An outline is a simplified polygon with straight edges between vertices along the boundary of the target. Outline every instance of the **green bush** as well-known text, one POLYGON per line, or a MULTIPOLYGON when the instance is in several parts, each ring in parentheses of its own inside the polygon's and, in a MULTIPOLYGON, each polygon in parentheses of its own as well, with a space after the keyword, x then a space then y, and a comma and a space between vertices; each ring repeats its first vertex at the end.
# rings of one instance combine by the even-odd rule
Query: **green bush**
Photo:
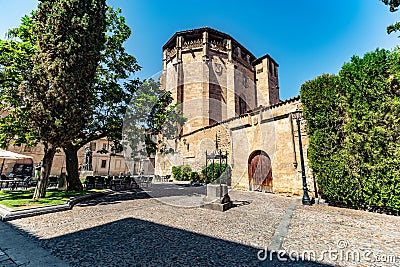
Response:
POLYGON ((188 166, 173 166, 172 169, 172 173, 175 179, 179 181, 189 181, 193 182, 204 183, 204 179, 202 175, 196 172, 192 171, 190 167, 188 166))
POLYGON ((400 50, 389 51, 385 50, 377 50, 366 54, 362 58, 354 56, 351 61, 343 66, 338 75, 323 75, 302 85, 300 95, 303 106, 303 112, 307 122, 307 128, 309 139, 308 157, 318 183, 320 194, 330 202, 335 204, 367 209, 400 211, 400 90, 400 50))
POLYGON ((173 166, 172 168, 172 172, 174 179, 178 180, 179 181, 188 181, 190 180, 190 176, 191 168, 188 166, 173 166))
POLYGON ((206 183, 214 183, 219 182, 218 178, 220 177, 220 182, 222 183, 226 183, 230 186, 231 176, 231 169, 230 165, 226 164, 224 164, 214 163, 207 166, 208 167, 204 166, 202 170, 202 174, 204 178, 203 178, 206 183))

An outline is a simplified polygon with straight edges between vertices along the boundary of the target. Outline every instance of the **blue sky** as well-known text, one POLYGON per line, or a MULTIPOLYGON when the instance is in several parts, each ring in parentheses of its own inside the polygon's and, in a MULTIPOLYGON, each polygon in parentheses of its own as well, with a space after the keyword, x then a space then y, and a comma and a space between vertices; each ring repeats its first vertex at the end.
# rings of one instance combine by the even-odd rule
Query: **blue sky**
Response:
MULTIPOLYGON (((299 1, 278 1, 274 0, 246 1, 225 1, 219 0, 185 1, 169 0, 171 1, 107 0, 109 5, 121 8, 133 33, 126 45, 129 52, 135 56, 143 69, 136 75, 141 78, 147 78, 160 71, 162 66, 161 46, 177 31, 209 26, 230 35, 242 44, 257 57, 269 54, 281 65, 279 71, 281 99, 286 99, 297 95, 302 83, 323 73, 337 73, 345 62, 349 61, 352 55, 362 55, 379 47, 389 49, 399 44, 398 34, 386 35, 386 26, 399 19, 399 13, 390 13, 387 7, 378 0, 346 0, 324 1, 319 0, 299 1)), ((37 4, 36 0, 0 0, 0 35, 2 39, 8 28, 17 26, 21 16, 36 8, 37 4)))

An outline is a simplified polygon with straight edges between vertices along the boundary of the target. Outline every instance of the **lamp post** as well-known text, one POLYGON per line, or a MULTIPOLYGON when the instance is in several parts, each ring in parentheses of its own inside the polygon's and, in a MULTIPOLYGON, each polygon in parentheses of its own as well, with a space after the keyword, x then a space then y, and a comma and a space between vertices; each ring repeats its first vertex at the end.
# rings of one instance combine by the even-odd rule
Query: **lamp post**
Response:
POLYGON ((115 151, 114 145, 113 147, 112 145, 111 150, 109 155, 109 159, 108 170, 107 174, 108 178, 110 176, 110 172, 111 162, 112 156, 113 156, 117 155, 112 151, 115 151))
POLYGON ((303 191, 302 204, 305 205, 311 205, 311 201, 308 195, 308 192, 306 178, 304 162, 303 151, 302 143, 300 126, 302 115, 300 111, 296 112, 298 113, 293 113, 294 117, 296 120, 298 133, 299 145, 299 149, 301 168, 302 175, 303 191))

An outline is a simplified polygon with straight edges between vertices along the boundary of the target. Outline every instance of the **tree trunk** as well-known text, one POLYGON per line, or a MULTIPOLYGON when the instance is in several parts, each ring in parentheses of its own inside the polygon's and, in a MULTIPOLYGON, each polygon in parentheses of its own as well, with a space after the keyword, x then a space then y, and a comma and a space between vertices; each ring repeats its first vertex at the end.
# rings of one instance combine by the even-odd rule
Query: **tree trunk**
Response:
POLYGON ((42 162, 41 172, 38 181, 34 194, 33 199, 45 198, 48 181, 55 153, 56 153, 56 148, 51 145, 46 145, 45 147, 44 156, 42 162))
POLYGON ((79 149, 79 148, 71 144, 67 144, 63 149, 65 153, 66 157, 66 161, 67 181, 67 190, 70 191, 82 191, 83 187, 81 182, 79 178, 78 167, 78 158, 77 153, 79 149))

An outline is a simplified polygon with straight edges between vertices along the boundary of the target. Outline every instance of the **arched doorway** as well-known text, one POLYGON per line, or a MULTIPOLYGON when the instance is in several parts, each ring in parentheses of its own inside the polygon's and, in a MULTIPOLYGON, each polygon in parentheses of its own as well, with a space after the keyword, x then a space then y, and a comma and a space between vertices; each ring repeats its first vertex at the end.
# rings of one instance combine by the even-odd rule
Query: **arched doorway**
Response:
POLYGON ((272 175, 272 170, 271 161, 268 155, 264 151, 260 150, 255 150, 249 157, 248 163, 249 183, 249 190, 252 191, 257 190, 265 192, 273 192, 272 175))

